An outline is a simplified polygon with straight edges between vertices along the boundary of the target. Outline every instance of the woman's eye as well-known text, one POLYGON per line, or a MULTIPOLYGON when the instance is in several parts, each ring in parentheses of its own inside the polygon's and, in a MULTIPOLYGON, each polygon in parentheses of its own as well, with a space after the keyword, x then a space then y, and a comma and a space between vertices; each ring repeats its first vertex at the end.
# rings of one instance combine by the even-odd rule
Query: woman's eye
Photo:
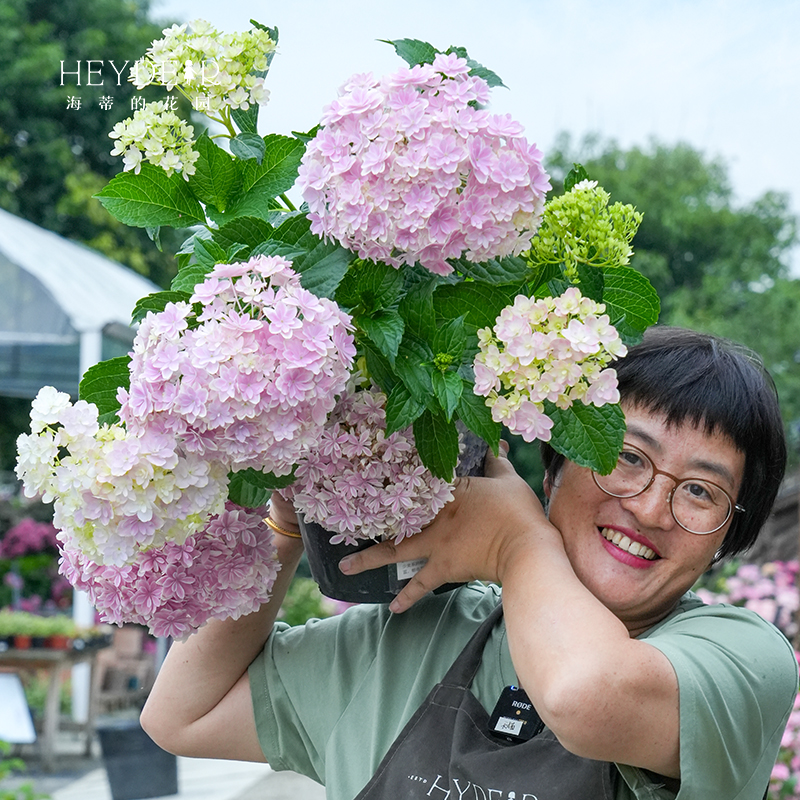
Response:
POLYGON ((627 468, 636 467, 640 467, 644 465, 644 461, 641 455, 634 451, 624 450, 619 454, 618 466, 627 468))
POLYGON ((708 486, 702 483, 696 482, 688 482, 684 484, 686 490, 691 496, 694 499, 708 501, 713 499, 713 495, 708 486))

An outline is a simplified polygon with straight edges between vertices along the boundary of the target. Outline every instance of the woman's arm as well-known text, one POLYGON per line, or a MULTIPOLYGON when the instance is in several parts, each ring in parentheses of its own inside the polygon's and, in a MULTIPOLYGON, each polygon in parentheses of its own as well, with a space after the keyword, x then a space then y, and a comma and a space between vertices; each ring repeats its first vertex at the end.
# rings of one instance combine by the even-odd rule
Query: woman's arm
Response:
POLYGON ((427 557, 428 562, 390 606, 400 613, 429 591, 447 582, 481 580, 501 583, 509 645, 517 676, 545 722, 568 750, 589 758, 631 764, 671 777, 679 777, 679 724, 677 679, 667 658, 654 647, 631 638, 625 625, 581 584, 569 563, 559 531, 547 520, 537 498, 505 458, 487 460, 485 479, 467 479, 458 485, 455 498, 426 530, 397 544, 383 543, 346 559, 343 570, 353 572, 396 561, 427 557))
MULTIPOLYGON (((176 642, 170 649, 141 715, 141 726, 159 746, 177 755, 265 762, 256 733, 247 669, 265 644, 303 551, 301 540, 276 533, 275 538, 281 568, 276 579, 270 601, 254 613, 235 620, 213 620, 184 642, 176 642)), ((280 526, 293 531, 298 529, 292 508, 275 495, 273 499, 271 515, 280 526)))

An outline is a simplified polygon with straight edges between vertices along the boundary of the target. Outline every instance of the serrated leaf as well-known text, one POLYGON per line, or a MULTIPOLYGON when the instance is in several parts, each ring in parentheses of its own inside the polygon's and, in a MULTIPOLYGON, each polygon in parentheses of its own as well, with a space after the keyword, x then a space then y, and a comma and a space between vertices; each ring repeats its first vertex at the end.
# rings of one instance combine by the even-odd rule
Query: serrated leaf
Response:
POLYGON ((239 174, 240 170, 231 155, 214 143, 207 135, 203 134, 197 141, 196 148, 200 155, 195 164, 195 172, 189 179, 189 186, 196 197, 204 204, 214 206, 219 212, 224 212, 230 199, 240 180, 239 174))
POLYGON ((429 410, 425 410, 413 423, 413 428, 415 443, 421 459, 424 464, 435 476, 449 481, 453 480, 455 468, 458 462, 459 450, 458 434, 455 423, 447 421, 442 413, 434 414, 429 410))
POLYGON ((230 145, 231 153, 241 160, 255 159, 257 164, 261 165, 265 152, 265 142, 256 132, 243 132, 230 140, 230 145))
POLYGON ((349 268, 337 289, 336 300, 346 308, 362 307, 366 314, 370 314, 395 304, 399 298, 403 288, 403 273, 385 263, 362 262, 349 268))
POLYGON ((438 287, 433 299, 434 307, 438 316, 448 319, 453 319, 463 315, 465 319, 465 324, 474 331, 481 328, 493 326, 502 309, 512 302, 518 287, 504 285, 496 286, 474 282, 466 282, 438 287))
POLYGON ((87 369, 80 383, 79 390, 80 399, 97 406, 100 415, 111 414, 115 415, 121 405, 116 397, 118 388, 130 389, 130 356, 126 355, 101 362, 87 369))
POLYGON ((399 312, 405 321, 406 330, 421 340, 433 342, 437 328, 433 300, 433 294, 439 284, 438 279, 433 276, 415 284, 409 289, 399 304, 399 312))
POLYGON ((213 239, 223 248, 227 250, 235 244, 241 244, 253 249, 267 239, 271 237, 275 230, 272 225, 260 218, 244 216, 231 220, 213 232, 213 239))
POLYGON ((132 322, 137 323, 144 319, 148 312, 153 312, 158 313, 164 310, 167 304, 171 302, 177 303, 182 301, 189 302, 190 298, 190 294, 180 290, 173 290, 171 291, 164 291, 155 293, 139 299, 136 303, 132 315, 132 322))
POLYGON ((388 396, 394 389, 398 385, 402 385, 401 382, 395 374, 392 367, 387 360, 370 341, 362 339, 359 343, 359 349, 361 353, 365 358, 368 375, 388 396))
POLYGON ((155 245, 158 251, 163 253, 163 250, 160 233, 161 229, 160 225, 155 227, 149 227, 145 228, 147 234, 150 239, 155 245))
POLYGON ((271 473, 267 473, 249 468, 241 471, 229 474, 228 497, 235 504, 248 508, 258 508, 266 504, 273 490, 287 487, 294 482, 294 470, 290 475, 278 477, 271 473))
POLYGON ((357 323, 362 329, 384 357, 389 361, 390 365, 394 366, 399 347, 404 334, 404 321, 397 311, 387 309, 368 316, 361 316, 357 317, 357 323))
POLYGON ((232 109, 231 116, 234 123, 242 134, 252 134, 257 135, 259 108, 258 104, 252 103, 247 110, 241 109, 232 109))
POLYGON ((397 383, 387 395, 386 410, 386 435, 388 436, 397 431, 403 430, 413 423, 425 409, 424 403, 412 397, 407 388, 401 383, 397 383))
POLYGON ((393 46, 398 56, 404 60, 411 66, 432 63, 439 51, 430 44, 421 40, 407 39, 389 40, 378 40, 393 46))
POLYGON ((493 284, 522 284, 530 276, 528 264, 522 257, 509 256, 502 259, 492 259, 486 262, 477 263, 471 262, 465 258, 454 259, 449 261, 456 271, 468 278, 478 281, 493 284))
POLYGON ((626 267, 604 269, 604 284, 603 300, 611 322, 617 329, 624 341, 629 344, 637 343, 645 329, 657 322, 660 311, 660 302, 657 292, 647 278, 636 270, 626 267))
POLYGON ((450 371, 442 372, 435 369, 432 375, 432 381, 434 393, 440 404, 445 414, 447 421, 451 421, 463 391, 463 382, 461 377, 454 371, 450 371))
POLYGON ((418 400, 425 402, 433 394, 433 388, 431 380, 433 354, 429 346, 412 336, 406 335, 400 345, 394 366, 394 370, 396 374, 408 389, 411 395, 418 400))
POLYGON ((466 59, 467 63, 470 68, 470 75, 484 79, 490 87, 501 87, 506 88, 504 84, 497 74, 469 57, 465 48, 461 47, 451 47, 445 52, 449 54, 453 53, 462 58, 466 59))
POLYGON ((185 179, 177 173, 167 176, 165 171, 148 163, 142 163, 139 175, 129 172, 118 173, 96 196, 113 217, 126 224, 134 227, 151 228, 161 226, 181 228, 205 222, 205 215, 202 207, 191 191, 185 179))
POLYGON ((182 293, 184 299, 188 302, 197 285, 202 282, 210 271, 212 267, 206 267, 199 264, 192 264, 180 270, 173 280, 170 288, 173 293, 182 293))
POLYGON ((502 433, 502 425, 494 421, 491 415, 491 410, 485 405, 485 398, 475 395, 473 384, 465 381, 457 409, 458 418, 474 433, 488 444, 495 456, 498 455, 500 438, 502 433))
POLYGON ((228 210, 226 217, 251 216, 262 216, 270 201, 289 190, 295 182, 301 159, 306 146, 298 139, 274 134, 264 137, 265 151, 260 165, 252 159, 243 162, 243 175, 242 194, 228 210))
POLYGON ((598 303, 603 302, 604 294, 604 274, 603 270, 593 266, 584 264, 578 264, 577 268, 579 280, 578 288, 583 296, 591 299, 598 303))
POLYGON ((550 402, 544 401, 545 412, 553 421, 550 444, 558 452, 580 466, 587 467, 602 474, 608 474, 615 466, 622 446, 625 429, 625 418, 619 404, 609 404, 599 407, 576 402, 569 409, 560 409, 550 402))
POLYGON ((589 180, 589 176, 584 167, 580 164, 574 163, 573 167, 564 179, 564 191, 569 192, 578 183, 585 180, 589 180))
POLYGON ((194 257, 199 265, 210 270, 217 264, 222 263, 226 263, 227 255, 226 250, 213 240, 203 239, 199 239, 195 241, 194 252, 194 257))
POLYGON ((291 245, 273 239, 269 239, 256 247, 251 252, 251 257, 261 255, 273 256, 277 255, 291 261, 303 255, 304 251, 298 249, 296 245, 291 245))
POLYGON ((292 136, 297 138, 304 142, 304 144, 308 144, 312 140, 313 140, 321 129, 321 125, 317 124, 312 129, 307 132, 291 131, 292 136))
POLYGON ((465 349, 467 338, 467 334, 464 317, 459 317, 443 325, 437 329, 433 342, 433 348, 434 356, 441 354, 446 354, 452 356, 454 361, 458 364, 461 360, 465 349))

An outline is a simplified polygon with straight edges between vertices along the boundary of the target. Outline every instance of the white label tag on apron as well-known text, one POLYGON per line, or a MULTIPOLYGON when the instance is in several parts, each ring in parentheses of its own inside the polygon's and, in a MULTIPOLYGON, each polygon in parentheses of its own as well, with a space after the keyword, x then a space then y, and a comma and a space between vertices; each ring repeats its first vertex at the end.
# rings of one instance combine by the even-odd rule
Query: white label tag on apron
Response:
POLYGON ((410 579, 419 572, 422 567, 427 563, 427 559, 422 558, 409 561, 399 562, 396 564, 397 574, 397 580, 403 580, 410 579))
POLYGON ((544 726, 526 693, 521 688, 511 685, 504 688, 489 720, 489 731, 493 734, 511 741, 527 741, 540 732, 544 726))

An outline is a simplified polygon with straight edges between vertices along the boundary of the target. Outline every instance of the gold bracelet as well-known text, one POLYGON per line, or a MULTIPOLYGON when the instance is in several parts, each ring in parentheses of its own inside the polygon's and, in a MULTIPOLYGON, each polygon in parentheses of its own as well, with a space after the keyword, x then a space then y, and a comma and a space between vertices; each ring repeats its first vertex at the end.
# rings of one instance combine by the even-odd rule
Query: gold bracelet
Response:
POLYGON ((265 516, 264 521, 273 531, 289 537, 298 539, 303 538, 299 532, 292 532, 283 528, 276 523, 270 516, 265 516))

